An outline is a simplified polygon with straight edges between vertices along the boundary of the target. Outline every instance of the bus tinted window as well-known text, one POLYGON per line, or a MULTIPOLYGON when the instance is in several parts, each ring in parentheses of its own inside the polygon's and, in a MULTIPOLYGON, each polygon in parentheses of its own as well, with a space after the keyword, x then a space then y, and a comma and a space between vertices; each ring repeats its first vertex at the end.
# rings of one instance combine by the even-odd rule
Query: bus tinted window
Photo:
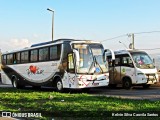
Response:
POLYGON ((31 50, 31 54, 30 59, 31 62, 34 62, 38 60, 38 50, 31 50))
POLYGON ((44 61, 48 60, 48 56, 49 58, 48 53, 48 46, 47 48, 43 48, 39 49, 39 61, 44 61))
POLYGON ((67 58, 68 53, 71 53, 72 51, 71 47, 69 43, 65 43, 67 44, 63 44, 63 54, 62 61, 63 69, 66 70, 67 68, 67 60, 68 56, 67 58))
POLYGON ((122 57, 122 66, 124 66, 133 67, 133 63, 129 55, 125 55, 123 56, 122 57))
POLYGON ((2 63, 5 64, 6 64, 6 55, 3 55, 3 58, 2 63))
POLYGON ((16 53, 16 63, 20 63, 20 53, 16 53))
POLYGON ((121 58, 117 57, 115 59, 115 66, 119 66, 121 63, 120 64, 120 59, 121 58))
POLYGON ((50 59, 53 59, 51 60, 56 59, 57 59, 57 46, 52 46, 54 47, 50 47, 50 59))
POLYGON ((13 54, 9 54, 8 56, 7 54, 7 64, 13 64, 13 54))
POLYGON ((28 57, 28 51, 24 51, 26 52, 21 52, 21 63, 25 63, 29 62, 28 57))
POLYGON ((20 53, 14 53, 13 56, 13 64, 21 63, 20 62, 20 53))
POLYGON ((70 44, 66 44, 62 45, 64 46, 63 50, 64 48, 63 57, 63 61, 67 62, 67 57, 68 53, 72 52, 72 50, 70 44))
POLYGON ((56 45, 58 46, 54 46, 50 47, 50 60, 56 60, 60 59, 61 47, 61 45, 56 45))

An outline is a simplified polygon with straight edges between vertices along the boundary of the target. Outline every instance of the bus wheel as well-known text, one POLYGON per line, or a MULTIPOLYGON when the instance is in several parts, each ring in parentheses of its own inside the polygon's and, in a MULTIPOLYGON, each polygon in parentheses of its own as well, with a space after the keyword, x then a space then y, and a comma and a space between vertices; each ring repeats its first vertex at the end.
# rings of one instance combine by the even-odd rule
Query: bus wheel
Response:
POLYGON ((19 89, 20 88, 22 88, 25 87, 18 84, 18 80, 15 78, 13 78, 12 83, 13 87, 19 89))
POLYGON ((150 84, 144 84, 143 87, 145 89, 149 88, 150 86, 150 84))
POLYGON ((63 92, 63 86, 62 82, 60 78, 57 78, 56 81, 56 91, 61 92, 63 92))
POLYGON ((130 89, 132 85, 131 80, 127 78, 124 78, 123 83, 123 88, 128 89, 130 89))
POLYGON ((19 88, 17 79, 15 77, 12 81, 12 84, 14 88, 19 88))

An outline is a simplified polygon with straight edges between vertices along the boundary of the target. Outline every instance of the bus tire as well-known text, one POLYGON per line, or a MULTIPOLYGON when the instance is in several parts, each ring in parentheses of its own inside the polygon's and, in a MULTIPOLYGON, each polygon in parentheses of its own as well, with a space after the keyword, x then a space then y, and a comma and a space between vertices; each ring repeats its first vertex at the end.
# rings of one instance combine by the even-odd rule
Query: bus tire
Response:
POLYGON ((16 77, 14 79, 13 77, 12 83, 13 87, 19 89, 19 88, 23 88, 23 86, 20 86, 18 83, 18 81, 16 77))
POLYGON ((63 92, 63 85, 61 79, 58 77, 56 80, 56 91, 59 92, 63 92))
POLYGON ((150 86, 150 84, 144 84, 143 87, 144 89, 148 89, 150 86))
POLYGON ((129 89, 131 88, 132 84, 131 80, 128 78, 124 78, 123 81, 123 88, 128 90, 129 89))

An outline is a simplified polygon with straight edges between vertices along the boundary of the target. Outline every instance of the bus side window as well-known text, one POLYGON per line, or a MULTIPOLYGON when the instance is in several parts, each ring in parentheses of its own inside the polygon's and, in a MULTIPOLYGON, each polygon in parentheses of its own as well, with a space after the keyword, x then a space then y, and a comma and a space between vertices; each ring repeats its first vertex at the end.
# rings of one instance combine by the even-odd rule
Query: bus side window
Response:
POLYGON ((122 65, 125 66, 129 67, 133 67, 133 63, 130 57, 128 56, 124 57, 122 59, 122 65))
POLYGON ((48 51, 49 53, 48 49, 50 48, 46 47, 44 48, 40 48, 39 51, 39 57, 38 55, 39 61, 45 61, 49 60, 49 56, 48 51))
POLYGON ((68 72, 74 73, 75 72, 74 65, 74 59, 73 61, 74 57, 73 59, 73 53, 69 53, 71 54, 68 54, 68 72))
POLYGON ((120 66, 120 58, 115 58, 115 66, 120 66))
POLYGON ((129 58, 129 64, 132 68, 133 66, 133 62, 131 58, 129 58))
POLYGON ((16 54, 16 63, 20 63, 20 52, 19 52, 17 53, 16 54))
POLYGON ((62 65, 64 70, 67 70, 67 65, 68 53, 71 53, 72 52, 70 44, 67 43, 63 45, 64 49, 63 47, 62 61, 62 65))
POLYGON ((35 50, 31 50, 30 53, 30 60, 31 62, 35 62, 38 61, 38 50, 36 48, 35 50))
POLYGON ((6 55, 3 55, 2 58, 2 64, 4 64, 5 66, 6 62, 6 55))
POLYGON ((8 54, 7 57, 7 63, 8 65, 13 64, 13 54, 8 54))
POLYGON ((15 52, 13 55, 13 64, 16 64, 17 63, 16 54, 15 52))

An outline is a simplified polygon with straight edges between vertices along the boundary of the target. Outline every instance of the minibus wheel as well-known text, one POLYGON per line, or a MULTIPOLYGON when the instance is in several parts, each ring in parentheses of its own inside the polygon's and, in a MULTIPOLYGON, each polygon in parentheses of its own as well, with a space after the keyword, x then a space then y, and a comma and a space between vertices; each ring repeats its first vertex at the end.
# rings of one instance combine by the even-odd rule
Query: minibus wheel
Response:
POLYGON ((128 89, 130 89, 132 85, 131 80, 128 78, 124 78, 123 81, 123 88, 128 89))
POLYGON ((59 92, 63 92, 63 86, 62 82, 60 78, 57 78, 56 81, 56 91, 59 92))

